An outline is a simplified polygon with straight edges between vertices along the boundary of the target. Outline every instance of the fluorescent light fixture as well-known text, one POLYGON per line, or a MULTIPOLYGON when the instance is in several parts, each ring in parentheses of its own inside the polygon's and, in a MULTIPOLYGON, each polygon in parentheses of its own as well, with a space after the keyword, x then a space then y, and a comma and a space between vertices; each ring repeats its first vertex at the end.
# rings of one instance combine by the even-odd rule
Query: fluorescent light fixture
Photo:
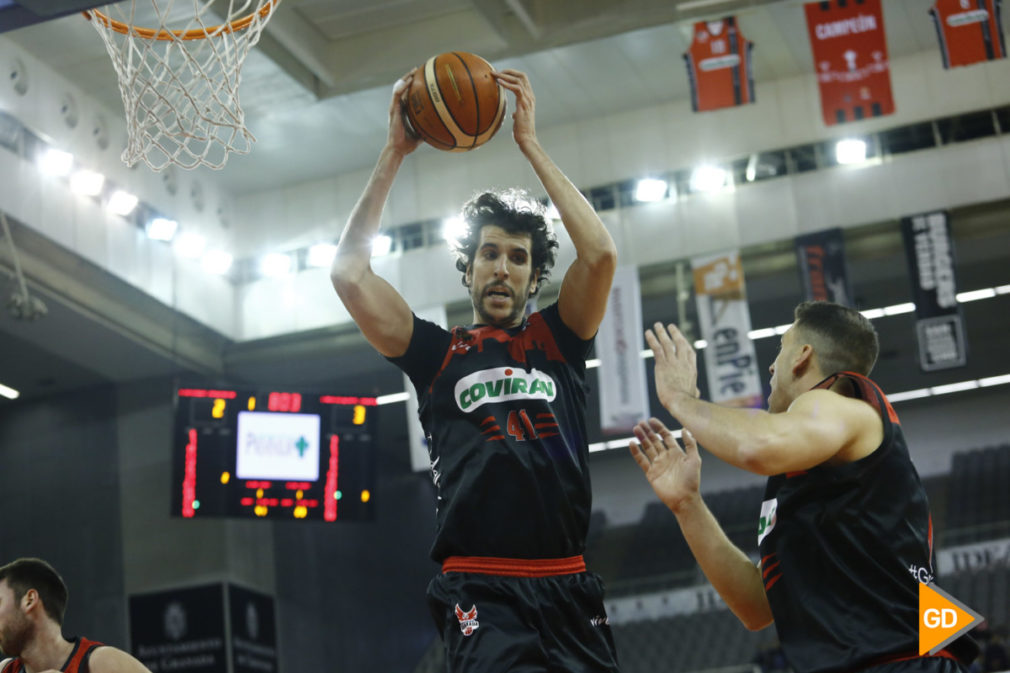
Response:
POLYGON ((233 263, 233 257, 230 253, 220 250, 213 249, 206 252, 201 259, 202 268, 208 273, 215 275, 224 275, 229 271, 233 263))
POLYGON ((926 388, 923 388, 902 392, 885 395, 889 401, 893 403, 914 399, 928 397, 932 395, 930 389, 926 388))
POLYGON ((775 328, 764 328, 748 331, 748 337, 752 340, 762 339, 776 336, 775 328))
POLYGON ((836 159, 839 164, 850 164, 863 162, 866 158, 866 142, 859 139, 844 139, 837 142, 835 148, 836 159))
POLYGON ((934 395, 939 395, 975 389, 979 387, 979 384, 977 380, 969 380, 955 383, 931 387, 930 392, 934 395))
POLYGON ((138 197, 130 193, 123 190, 116 190, 111 195, 107 204, 107 209, 114 214, 126 217, 133 211, 138 202, 138 197))
POLYGON ((1010 294, 1010 284, 1006 285, 998 286, 994 288, 996 294, 1010 294))
POLYGON ((182 256, 186 258, 195 259, 200 258, 203 253, 206 246, 206 240, 204 236, 194 232, 183 232, 176 240, 174 244, 175 250, 182 256))
POLYGON ((545 214, 546 218, 553 221, 557 221, 561 220, 560 214, 557 208, 553 202, 548 201, 545 214))
POLYGON ((984 288, 978 290, 962 292, 956 295, 956 300, 960 303, 966 303, 982 299, 986 299, 995 297, 997 293, 995 288, 984 288))
POLYGON ((913 302, 907 302, 884 307, 882 310, 885 316, 890 316, 913 312, 915 311, 916 307, 913 302))
POLYGON ((996 376, 983 378, 978 381, 980 387, 986 387, 1005 384, 1010 384, 1010 374, 996 376))
POLYGON ((861 311, 861 314, 869 320, 877 319, 885 316, 884 309, 880 308, 874 308, 861 311))
POLYGON ((260 273, 264 276, 269 277, 273 277, 284 276, 291 272, 292 266, 292 260, 290 255, 282 253, 268 253, 261 258, 259 264, 260 273))
POLYGON ((392 248, 392 244, 393 240, 391 236, 387 234, 379 234, 372 240, 372 256, 375 257, 388 255, 392 248))
POLYGON ((595 358, 591 359, 587 359, 585 365, 586 369, 590 369, 599 367, 601 362, 599 358, 595 358))
POLYGON ((707 348, 707 340, 700 339, 695 341, 693 345, 696 350, 701 350, 707 348))
POLYGON ((383 405, 407 401, 406 400, 410 397, 408 392, 402 392, 400 393, 394 393, 376 397, 376 405, 383 405))
POLYGON ((6 385, 0 384, 0 396, 13 400, 18 398, 20 395, 19 391, 6 385))
POLYGON ((96 196, 101 193, 105 180, 105 176, 100 173, 90 170, 82 169, 75 172, 71 175, 69 183, 72 191, 77 194, 85 196, 96 196))
POLYGON ((684 12, 696 9, 724 4, 727 4, 733 0, 689 0, 691 1, 678 3, 676 7, 678 12, 684 12))
POLYGON ((654 354, 651 349, 644 349, 640 352, 640 356, 644 359, 654 358, 654 354))
POLYGON ((309 249, 306 258, 306 265, 309 267, 329 267, 332 263, 336 254, 337 246, 331 243, 321 243, 313 245, 309 249))
POLYGON ((53 148, 48 148, 40 154, 37 160, 37 164, 42 172, 47 175, 57 177, 68 176, 73 166, 74 159, 73 155, 67 152, 53 148))
POLYGON ((784 324, 776 326, 774 329, 776 335, 781 335, 788 331, 792 326, 791 322, 790 324, 784 324))
POLYGON ((692 192, 707 192, 716 191, 726 186, 729 180, 729 173, 725 169, 709 165, 704 165, 697 168, 692 172, 689 183, 692 192))
POLYGON ((666 197, 668 189, 668 181, 654 178, 644 178, 637 182, 634 194, 634 199, 639 202, 655 202, 663 200, 666 197))
POLYGON ((442 227, 442 235, 444 239, 450 242, 457 242, 466 232, 466 223, 461 216, 453 216, 443 220, 442 227))
POLYGON ((153 219, 148 222, 145 228, 148 237, 154 240, 165 241, 171 241, 174 237, 179 224, 176 221, 165 218, 158 217, 153 219))

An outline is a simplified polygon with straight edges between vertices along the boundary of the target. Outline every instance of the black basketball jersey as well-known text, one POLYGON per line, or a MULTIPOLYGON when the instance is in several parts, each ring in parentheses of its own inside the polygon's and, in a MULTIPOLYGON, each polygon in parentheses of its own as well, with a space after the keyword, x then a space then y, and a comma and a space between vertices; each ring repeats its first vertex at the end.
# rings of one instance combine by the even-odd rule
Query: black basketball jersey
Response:
POLYGON ((792 668, 798 673, 858 670, 879 658, 898 653, 915 655, 918 642, 918 583, 932 581, 932 525, 925 491, 912 463, 897 415, 876 384, 857 373, 844 372, 828 377, 814 388, 828 388, 840 378, 851 380, 857 397, 871 404, 883 419, 883 441, 873 453, 855 462, 834 466, 820 465, 810 470, 773 476, 768 480, 761 512, 759 543, 763 580, 782 648, 792 668))
MULTIPOLYGON (((65 673, 88 673, 91 653, 97 648, 104 644, 81 637, 70 638, 75 644, 68 658, 59 670, 65 673)), ((19 658, 7 659, 0 668, 0 673, 24 673, 26 669, 23 661, 19 658)))
POLYGON ((427 438, 433 479, 437 493, 437 532, 430 556, 440 562, 449 556, 483 556, 517 558, 559 558, 582 554, 591 510, 591 497, 585 424, 585 360, 593 342, 580 339, 561 320, 555 303, 513 329, 484 326, 447 330, 415 316, 412 338, 405 356, 390 359, 409 376, 418 394, 419 416, 427 438))

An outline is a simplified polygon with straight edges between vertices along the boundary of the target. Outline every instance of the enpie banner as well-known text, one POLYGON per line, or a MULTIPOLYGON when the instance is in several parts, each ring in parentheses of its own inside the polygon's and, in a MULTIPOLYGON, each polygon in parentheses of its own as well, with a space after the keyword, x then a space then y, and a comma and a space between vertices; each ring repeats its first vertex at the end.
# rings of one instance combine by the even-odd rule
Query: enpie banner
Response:
POLYGON ((696 257, 692 261, 693 274, 699 320, 702 336, 707 343, 704 353, 710 400, 727 406, 744 407, 759 407, 762 403, 762 388, 754 346, 748 335, 751 329, 751 322, 746 298, 743 271, 738 252, 696 257))

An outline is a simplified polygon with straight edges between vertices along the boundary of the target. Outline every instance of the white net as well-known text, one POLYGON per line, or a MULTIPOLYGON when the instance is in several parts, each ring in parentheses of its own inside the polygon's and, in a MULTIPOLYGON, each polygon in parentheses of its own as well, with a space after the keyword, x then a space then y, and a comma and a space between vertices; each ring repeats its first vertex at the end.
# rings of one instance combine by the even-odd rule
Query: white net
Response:
POLYGON ((128 144, 121 157, 130 167, 141 159, 157 172, 173 163, 189 170, 201 165, 216 169, 224 167, 230 153, 248 154, 255 139, 246 127, 239 96, 242 63, 252 46, 256 44, 278 0, 132 0, 85 12, 104 41, 118 77, 128 128, 128 144))

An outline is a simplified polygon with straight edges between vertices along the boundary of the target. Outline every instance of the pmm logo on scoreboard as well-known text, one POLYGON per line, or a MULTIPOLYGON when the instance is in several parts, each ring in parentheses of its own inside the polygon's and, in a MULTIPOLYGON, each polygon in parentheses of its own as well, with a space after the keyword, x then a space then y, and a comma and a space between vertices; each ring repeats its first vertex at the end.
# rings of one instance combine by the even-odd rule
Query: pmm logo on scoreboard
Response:
POLYGON ((280 479, 316 481, 319 476, 319 452, 320 420, 317 414, 279 414, 259 412, 240 412, 238 416, 236 455, 236 475, 241 479, 280 479))

